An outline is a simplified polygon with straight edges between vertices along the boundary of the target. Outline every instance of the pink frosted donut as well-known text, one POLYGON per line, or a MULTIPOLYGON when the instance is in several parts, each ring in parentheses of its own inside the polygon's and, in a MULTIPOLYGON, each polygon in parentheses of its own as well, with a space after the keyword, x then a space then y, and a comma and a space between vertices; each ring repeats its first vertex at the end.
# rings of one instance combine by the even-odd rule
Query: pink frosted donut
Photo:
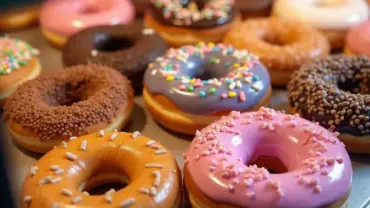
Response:
POLYGON ((370 56, 370 21, 367 21, 357 26, 353 27, 347 35, 346 40, 346 53, 350 54, 361 55, 365 55, 370 56))
POLYGON ((261 108, 258 112, 242 113, 236 111, 196 133, 196 136, 185 155, 185 164, 184 173, 188 199, 193 208, 222 207, 232 208, 237 207, 260 208, 324 208, 346 207, 352 180, 352 169, 350 159, 342 143, 337 139, 337 135, 318 125, 301 118, 297 115, 288 115, 266 108, 261 108), (259 158, 267 156, 276 157, 283 163, 287 170, 283 173, 271 173, 265 168, 247 164, 251 164, 259 158))
POLYGON ((133 21, 135 17, 135 10, 130 0, 50 0, 43 4, 40 13, 40 21, 42 32, 46 39, 56 46, 61 47, 66 43, 68 37, 84 28, 101 25, 108 25, 127 24, 133 21))

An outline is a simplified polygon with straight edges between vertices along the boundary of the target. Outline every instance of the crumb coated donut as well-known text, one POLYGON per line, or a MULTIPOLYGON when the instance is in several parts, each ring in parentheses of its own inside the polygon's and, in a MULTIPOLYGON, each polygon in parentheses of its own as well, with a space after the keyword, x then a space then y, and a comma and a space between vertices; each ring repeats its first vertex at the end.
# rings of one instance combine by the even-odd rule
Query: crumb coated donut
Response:
POLYGON ((15 91, 18 86, 27 81, 36 78, 41 72, 41 68, 39 60, 37 56, 39 53, 39 51, 26 42, 15 38, 4 37, 0 37, 0 64, 1 62, 0 71, 0 106, 2 106, 7 98, 15 91))
POLYGON ((352 28, 348 33, 346 38, 345 51, 347 54, 351 55, 366 55, 370 57, 370 21, 367 21, 363 23, 352 28))
POLYGON ((234 0, 214 0, 210 1, 204 0, 191 0, 179 1, 157 0, 151 0, 151 3, 144 17, 144 21, 147 26, 154 29, 172 46, 176 47, 191 44, 195 44, 201 41, 210 42, 219 42, 230 28, 232 26, 240 22, 241 16, 234 5, 234 0))
POLYGON ((234 111, 230 115, 219 120, 197 133, 184 156, 184 184, 189 201, 193 208, 235 208, 239 207, 262 208, 347 208, 353 173, 349 156, 344 147, 335 134, 316 124, 301 118, 297 115, 289 115, 266 108, 262 108, 256 112, 242 113, 234 111), (280 161, 284 171, 277 171, 276 161, 280 161))
POLYGON ((155 120, 164 126, 176 132, 187 134, 194 134, 195 131, 204 127, 233 110, 250 111, 269 104, 271 92, 270 79, 268 72, 264 66, 259 62, 257 57, 250 53, 244 50, 237 50, 229 46, 223 44, 205 43, 202 42, 196 45, 183 46, 177 49, 169 49, 165 55, 156 59, 149 67, 144 76, 144 87, 143 96, 145 103, 155 120))
POLYGON ((323 57, 328 55, 330 51, 330 47, 326 38, 312 27, 303 24, 290 22, 274 17, 269 18, 250 19, 232 28, 227 34, 224 40, 224 44, 230 44, 239 49, 245 49, 259 56, 260 59, 269 70, 272 80, 273 85, 281 86, 287 84, 293 71, 297 69, 303 64, 317 58, 323 57))
POLYGON ((368 6, 364 0, 307 0, 303 1, 291 0, 276 0, 273 6, 272 14, 286 20, 296 22, 298 21, 309 25, 321 31, 328 39, 333 49, 341 49, 344 45, 345 37, 349 29, 365 21, 369 18, 370 11, 368 6))
POLYGON ((109 66, 118 70, 130 80, 131 80, 134 89, 140 89, 141 92, 143 75, 148 64, 155 60, 155 58, 164 54, 167 48, 166 42, 151 29, 145 28, 139 24, 133 24, 129 25, 107 26, 94 27, 86 29, 78 33, 71 37, 65 46, 63 52, 63 62, 65 66, 69 66, 81 64, 94 63, 109 66))
POLYGON ((9 130, 14 140, 20 145, 32 151, 39 152, 45 152, 49 150, 56 144, 71 137, 85 134, 96 131, 100 129, 110 130, 122 128, 128 120, 131 114, 133 102, 133 91, 128 80, 114 69, 108 67, 96 65, 80 65, 73 67, 67 68, 63 70, 59 70, 41 75, 37 78, 22 85, 9 99, 4 107, 4 117, 7 122, 9 130))
POLYGON ((179 208, 182 200, 181 181, 181 173, 174 157, 162 144, 144 136, 141 136, 139 132, 129 133, 100 131, 99 133, 94 133, 80 137, 56 147, 45 155, 32 167, 24 182, 21 193, 21 208, 61 208, 66 207, 83 208, 131 208, 135 207, 156 208, 179 208), (89 195, 90 190, 111 183, 119 183, 128 185, 119 190, 111 189, 104 194, 96 195, 89 195))
POLYGON ((250 18, 255 17, 268 16, 270 12, 273 0, 261 0, 257 1, 253 0, 235 0, 235 3, 238 8, 242 14, 243 18, 250 18))
POLYGON ((304 66, 293 74, 292 79, 288 85, 290 105, 293 107, 294 111, 300 114, 305 118, 319 123, 323 126, 333 131, 342 133, 339 137, 346 145, 348 151, 356 153, 370 153, 370 58, 363 56, 354 56, 336 55, 324 59, 318 60, 310 64, 304 66))

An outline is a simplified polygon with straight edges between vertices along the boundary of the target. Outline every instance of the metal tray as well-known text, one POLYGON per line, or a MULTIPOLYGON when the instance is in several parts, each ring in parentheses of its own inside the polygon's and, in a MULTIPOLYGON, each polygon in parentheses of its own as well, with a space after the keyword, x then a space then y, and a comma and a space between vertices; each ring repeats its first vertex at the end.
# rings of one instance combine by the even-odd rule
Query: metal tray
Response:
MULTIPOLYGON (((122 130, 127 132, 139 131, 144 135, 159 141, 171 151, 175 155, 179 165, 182 169, 183 163, 182 154, 187 148, 190 143, 192 138, 167 131, 161 127, 153 120, 151 116, 146 110, 141 95, 135 98, 135 104, 132 118, 129 124, 122 130)), ((14 144, 11 139, 8 132, 3 140, 5 144, 5 151, 9 160, 9 174, 16 202, 18 202, 20 190, 24 179, 30 168, 36 160, 42 156, 42 155, 32 153, 14 144)), ((370 208, 370 156, 364 155, 351 155, 354 173, 352 188, 349 204, 349 208, 370 208)), ((62 67, 61 56, 61 51, 51 47, 42 36, 39 28, 32 28, 27 30, 17 32, 9 33, 10 36, 20 38, 28 42, 40 50, 40 58, 44 71, 56 69, 62 67)), ((288 111, 288 103, 286 90, 282 89, 274 89, 272 94, 271 103, 271 107, 278 110, 284 110, 288 111)), ((0 122, 1 127, 4 122, 0 122)))

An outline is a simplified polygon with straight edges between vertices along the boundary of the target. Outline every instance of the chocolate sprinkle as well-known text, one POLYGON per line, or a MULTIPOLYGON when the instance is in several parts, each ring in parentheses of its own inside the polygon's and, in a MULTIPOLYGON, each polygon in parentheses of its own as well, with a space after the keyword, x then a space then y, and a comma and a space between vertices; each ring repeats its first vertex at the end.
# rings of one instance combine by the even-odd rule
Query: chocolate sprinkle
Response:
POLYGON ((156 57, 161 56, 167 50, 167 44, 158 34, 142 34, 145 29, 141 24, 133 24, 131 25, 101 26, 86 29, 76 34, 70 38, 63 51, 63 62, 65 66, 69 66, 92 63, 105 65, 116 69, 129 78, 132 82, 134 89, 140 89, 141 92, 143 74, 148 64, 154 61, 156 57))
POLYGON ((133 99, 133 90, 128 79, 110 67, 95 65, 79 65, 76 66, 44 74, 34 80, 27 82, 17 89, 15 93, 8 100, 4 108, 4 118, 36 133, 41 141, 46 140, 63 137, 67 139, 72 136, 85 134, 84 129, 89 126, 104 122, 111 122, 129 106, 129 102, 133 99))
POLYGON ((305 65, 292 75, 292 79, 288 85, 290 105, 297 111, 301 113, 304 118, 317 122, 321 125, 333 131, 337 131, 343 134, 350 134, 356 136, 361 136, 370 135, 370 58, 363 56, 354 56, 336 55, 305 65))

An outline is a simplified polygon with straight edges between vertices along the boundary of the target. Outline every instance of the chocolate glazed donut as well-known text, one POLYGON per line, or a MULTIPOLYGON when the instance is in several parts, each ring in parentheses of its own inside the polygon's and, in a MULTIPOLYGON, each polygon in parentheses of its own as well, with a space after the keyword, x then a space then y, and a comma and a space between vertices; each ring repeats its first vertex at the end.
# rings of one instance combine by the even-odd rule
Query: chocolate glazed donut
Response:
POLYGON ((63 62, 65 66, 70 66, 74 65, 92 63, 110 66, 111 67, 119 71, 130 79, 134 89, 140 89, 142 86, 142 82, 143 74, 148 64, 155 60, 155 58, 162 55, 167 50, 167 44, 161 37, 154 33, 154 30, 146 28, 138 24, 134 24, 130 25, 102 26, 85 29, 71 37, 63 50, 63 62))

